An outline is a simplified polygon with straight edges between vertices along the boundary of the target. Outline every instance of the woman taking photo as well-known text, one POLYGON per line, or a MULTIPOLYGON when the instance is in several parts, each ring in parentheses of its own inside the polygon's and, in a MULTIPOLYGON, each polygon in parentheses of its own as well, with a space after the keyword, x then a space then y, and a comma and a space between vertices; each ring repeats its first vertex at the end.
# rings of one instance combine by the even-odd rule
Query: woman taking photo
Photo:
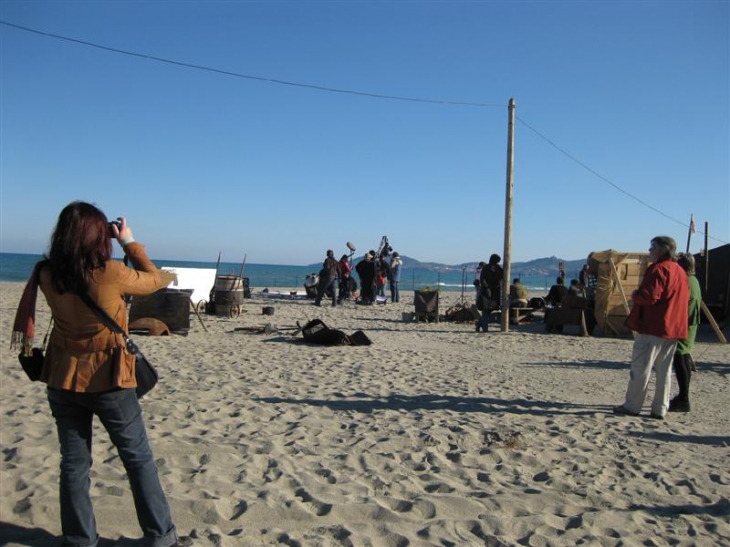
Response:
POLYGON ((48 385, 47 396, 56 425, 60 446, 60 512, 64 546, 96 546, 99 540, 90 494, 90 469, 92 461, 92 424, 94 416, 98 417, 116 448, 127 472, 139 524, 150 547, 169 547, 179 543, 166 498, 161 488, 136 394, 135 357, 127 352, 122 336, 109 330, 78 295, 84 292, 127 332, 126 296, 150 294, 163 287, 161 275, 147 256, 143 245, 136 243, 124 217, 111 224, 96 206, 82 202, 74 202, 63 208, 53 233, 48 257, 37 264, 24 292, 16 318, 13 338, 27 350, 32 342, 35 302, 38 286, 43 293, 53 314, 53 326, 40 379, 48 385), (119 261, 112 259, 112 237, 117 239, 135 269, 129 268, 119 261))

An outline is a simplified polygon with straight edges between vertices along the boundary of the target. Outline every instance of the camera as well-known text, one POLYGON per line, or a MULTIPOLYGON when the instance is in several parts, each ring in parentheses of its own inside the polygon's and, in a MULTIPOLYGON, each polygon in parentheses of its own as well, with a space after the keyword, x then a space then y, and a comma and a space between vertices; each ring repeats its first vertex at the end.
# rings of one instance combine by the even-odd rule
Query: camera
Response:
POLYGON ((119 229, 121 229, 121 221, 117 220, 113 220, 109 222, 109 226, 111 229, 112 225, 113 225, 117 227, 119 229))
POLYGON ((392 251, 393 250, 388 241, 387 236, 383 236, 381 240, 380 244, 376 253, 376 258, 383 259, 387 258, 392 251))

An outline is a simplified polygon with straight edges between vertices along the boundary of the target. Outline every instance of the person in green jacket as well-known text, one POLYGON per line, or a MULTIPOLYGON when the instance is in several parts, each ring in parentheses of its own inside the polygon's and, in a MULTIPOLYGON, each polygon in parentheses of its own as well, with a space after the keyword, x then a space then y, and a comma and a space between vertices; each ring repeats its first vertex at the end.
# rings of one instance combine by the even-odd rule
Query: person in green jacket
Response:
POLYGON ((678 384, 679 392, 670 402, 668 410, 672 412, 690 412, 689 388, 692 371, 694 367, 694 362, 691 355, 700 319, 701 290, 695 274, 695 268, 694 257, 688 253, 679 253, 677 263, 687 272, 690 291, 688 326, 688 334, 686 339, 678 340, 673 360, 673 366, 678 384))

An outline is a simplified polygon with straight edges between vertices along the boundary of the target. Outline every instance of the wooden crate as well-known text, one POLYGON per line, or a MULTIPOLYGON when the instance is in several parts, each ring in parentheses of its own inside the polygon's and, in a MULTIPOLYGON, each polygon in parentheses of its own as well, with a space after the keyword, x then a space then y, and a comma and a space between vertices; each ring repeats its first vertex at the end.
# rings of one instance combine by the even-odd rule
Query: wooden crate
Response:
POLYGON ((640 286, 649 263, 649 252, 623 252, 612 250, 593 252, 588 257, 589 271, 597 280, 594 290, 595 298, 594 313, 597 325, 605 336, 631 336, 631 330, 624 326, 630 310, 632 293, 640 286))

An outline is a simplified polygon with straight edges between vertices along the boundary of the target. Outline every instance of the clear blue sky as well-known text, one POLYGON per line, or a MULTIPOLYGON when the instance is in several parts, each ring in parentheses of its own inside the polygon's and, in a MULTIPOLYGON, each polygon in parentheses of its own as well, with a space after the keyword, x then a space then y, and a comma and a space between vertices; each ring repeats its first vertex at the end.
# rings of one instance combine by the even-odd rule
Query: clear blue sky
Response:
POLYGON ((705 222, 710 223, 710 248, 730 242, 730 17, 728 1, 423 1, 379 2, 13 1, 0 2, 0 20, 34 30, 145 56, 133 56, 0 25, 1 251, 43 253, 60 209, 75 198, 97 203, 110 217, 124 215, 153 258, 215 261, 220 250, 224 261, 297 265, 319 262, 328 248, 343 255, 350 240, 361 255, 387 235, 396 251, 421 260, 453 264, 484 259, 504 248, 508 100, 516 99, 512 260, 519 261, 554 255, 571 261, 603 248, 643 252, 654 235, 670 234, 684 250, 691 213, 698 224, 691 250, 701 249, 705 222), (325 91, 306 85, 444 103, 409 101, 325 91))

